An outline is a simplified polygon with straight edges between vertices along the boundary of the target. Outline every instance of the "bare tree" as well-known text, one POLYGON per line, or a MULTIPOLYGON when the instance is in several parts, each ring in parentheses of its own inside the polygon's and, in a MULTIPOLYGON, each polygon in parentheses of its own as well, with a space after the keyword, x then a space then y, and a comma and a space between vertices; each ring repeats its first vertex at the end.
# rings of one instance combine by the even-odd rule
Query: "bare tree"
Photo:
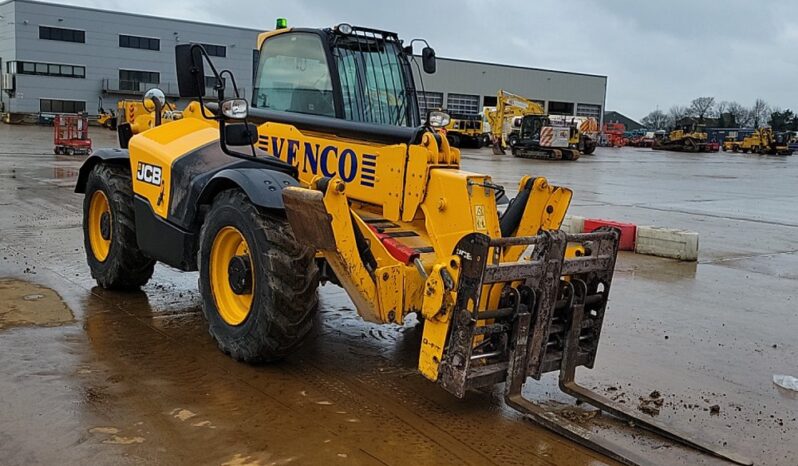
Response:
POLYGON ((723 114, 727 112, 727 108, 729 104, 729 102, 725 101, 721 101, 719 102, 718 102, 715 108, 715 112, 714 112, 718 117, 723 118, 723 114))
POLYGON ((739 127, 744 127, 749 125, 749 118, 750 114, 746 108, 737 102, 733 101, 727 104, 726 108, 726 112, 731 116, 733 120, 733 124, 739 127))
POLYGON ((675 105, 669 109, 668 114, 668 125, 672 127, 678 125, 679 121, 688 116, 689 116, 689 110, 687 107, 675 105))
POLYGON ((699 123, 703 123, 705 117, 710 115, 715 105, 715 97, 699 97, 692 100, 689 110, 691 114, 698 118, 699 123))
POLYGON ((762 125, 766 123, 769 113, 769 109, 767 104, 762 98, 757 98, 754 105, 750 110, 750 115, 754 128, 758 128, 762 125))
POLYGON ((641 124, 642 124, 648 129, 652 129, 656 130, 663 129, 667 126, 668 118, 665 113, 658 109, 651 112, 641 120, 641 124))

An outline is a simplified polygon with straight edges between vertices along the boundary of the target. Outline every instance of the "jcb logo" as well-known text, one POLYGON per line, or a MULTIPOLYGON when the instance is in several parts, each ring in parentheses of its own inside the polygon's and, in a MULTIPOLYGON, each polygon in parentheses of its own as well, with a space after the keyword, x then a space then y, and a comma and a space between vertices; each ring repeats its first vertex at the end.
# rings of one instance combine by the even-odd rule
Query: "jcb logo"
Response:
POLYGON ((162 176, 162 171, 161 167, 139 162, 137 168, 137 172, 136 176, 137 180, 145 182, 157 186, 161 186, 162 176))

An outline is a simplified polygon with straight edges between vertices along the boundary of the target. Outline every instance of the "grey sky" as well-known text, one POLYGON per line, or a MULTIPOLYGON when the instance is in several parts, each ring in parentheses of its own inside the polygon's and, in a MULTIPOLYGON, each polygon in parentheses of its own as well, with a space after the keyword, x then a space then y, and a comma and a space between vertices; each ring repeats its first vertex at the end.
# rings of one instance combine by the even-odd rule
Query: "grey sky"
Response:
POLYGON ((607 110, 616 110, 638 119, 658 106, 665 111, 673 104, 688 105, 692 98, 705 95, 749 105, 759 96, 775 107, 798 109, 794 82, 798 72, 798 55, 794 51, 798 38, 798 2, 767 0, 686 1, 563 0, 482 0, 408 0, 388 2, 361 0, 172 0, 67 0, 70 4, 267 29, 272 28, 276 17, 286 17, 292 26, 322 27, 344 22, 396 31, 405 39, 425 37, 441 56, 608 75, 607 110))

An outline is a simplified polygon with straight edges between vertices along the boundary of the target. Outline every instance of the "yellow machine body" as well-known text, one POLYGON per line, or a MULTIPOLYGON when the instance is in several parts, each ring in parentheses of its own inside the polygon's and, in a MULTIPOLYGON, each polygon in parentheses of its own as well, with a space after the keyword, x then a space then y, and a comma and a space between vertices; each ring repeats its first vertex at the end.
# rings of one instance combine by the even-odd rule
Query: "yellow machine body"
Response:
POLYGON ((753 133, 737 143, 732 147, 732 151, 738 151, 765 154, 785 155, 793 153, 789 148, 788 138, 783 138, 782 140, 778 140, 775 133, 772 128, 758 128, 753 133))
MULTIPOLYGON (((133 134, 140 133, 155 126, 155 117, 154 112, 146 108, 142 100, 124 99, 117 102, 117 113, 118 123, 130 123, 133 134)), ((163 106, 162 115, 162 119, 170 119, 170 114, 176 110, 175 106, 168 102, 163 106)))
MULTIPOLYGON (((203 308, 217 343, 230 336, 239 341, 238 325, 267 323, 256 330, 258 339, 274 327, 287 303, 254 304, 277 293, 253 292, 277 277, 286 283, 299 274, 303 291, 289 298, 315 307, 317 279, 342 285, 364 321, 401 325, 411 313, 424 322, 418 365, 419 372, 459 398, 468 391, 506 382, 505 401, 559 432, 569 425, 523 400, 521 389, 526 380, 559 370, 562 391, 661 433, 663 429, 574 384, 576 366, 594 366, 618 249, 619 231, 605 228, 582 235, 559 231, 573 195, 570 189, 549 184, 544 177, 522 176, 514 199, 501 214, 497 203, 506 190, 487 175, 461 170, 460 151, 448 144, 446 129, 420 123, 408 51, 396 34, 346 24, 322 30, 280 28, 257 37, 262 59, 257 74, 296 71, 313 59, 333 56, 333 52, 368 54, 394 50, 383 69, 402 71, 404 104, 398 107, 399 93, 382 92, 377 81, 362 101, 396 113, 387 120, 371 120, 345 113, 340 81, 335 94, 335 118, 316 110, 326 95, 312 83, 288 89, 282 80, 272 88, 255 86, 256 106, 225 99, 223 84, 216 89, 218 102, 191 102, 181 113, 168 106, 159 119, 140 102, 121 101, 119 119, 132 125, 127 154, 119 150, 96 153, 81 168, 76 192, 88 193, 96 163, 113 163, 116 171, 127 156, 130 162, 136 234, 135 250, 153 265, 156 260, 183 270, 199 270, 203 308), (317 34, 324 53, 286 61, 298 48, 284 34, 317 34), (303 265, 275 268, 281 242, 290 243, 303 265), (287 50, 269 71, 264 56, 273 38, 287 50), (279 92, 290 94, 292 107, 279 108, 279 92), (240 308, 213 311, 231 300, 241 304, 240 308), (220 232, 209 243, 206 239, 214 227, 220 232), (293 107, 293 97, 301 97, 298 107, 293 107)), ((494 136, 501 139, 505 120, 510 116, 547 117, 540 105, 500 90, 498 110, 488 116, 494 136)), ((200 98, 203 72, 194 55, 199 45, 179 45, 176 50, 181 94, 200 98)), ((91 201, 95 257, 112 254, 112 239, 103 235, 102 222, 114 214, 100 195, 91 201)), ((582 443, 605 453, 611 450, 585 435, 582 443)), ((426 47, 424 55, 434 57, 434 51, 426 47)), ((435 69, 428 60, 424 70, 435 69)))

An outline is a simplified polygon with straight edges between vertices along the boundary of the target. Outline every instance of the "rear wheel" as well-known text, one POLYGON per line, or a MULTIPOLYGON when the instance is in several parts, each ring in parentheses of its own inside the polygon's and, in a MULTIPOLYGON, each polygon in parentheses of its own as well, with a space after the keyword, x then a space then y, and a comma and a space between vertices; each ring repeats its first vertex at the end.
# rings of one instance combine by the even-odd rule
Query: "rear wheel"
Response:
POLYGON ((88 263, 92 276, 100 286, 108 289, 123 290, 135 289, 146 284, 153 274, 155 261, 147 257, 139 250, 136 239, 133 206, 132 181, 127 167, 117 165, 97 164, 88 176, 84 201, 83 217, 84 242, 88 263))
MULTIPOLYGON (((584 135, 582 141, 583 147, 582 153, 586 155, 590 155, 594 153, 597 145, 595 141, 590 138, 584 135)), ((621 146, 620 143, 616 148, 621 146)))
POLYGON ((455 134, 446 135, 450 145, 450 146, 458 148, 461 146, 461 139, 459 135, 455 134))
POLYGON ((254 363, 280 359, 295 350, 310 332, 317 307, 318 271, 315 264, 313 251, 297 243, 286 220, 282 217, 261 211, 239 190, 227 190, 217 196, 201 229, 198 259, 203 310, 209 323, 209 331, 223 351, 238 360, 254 363))

